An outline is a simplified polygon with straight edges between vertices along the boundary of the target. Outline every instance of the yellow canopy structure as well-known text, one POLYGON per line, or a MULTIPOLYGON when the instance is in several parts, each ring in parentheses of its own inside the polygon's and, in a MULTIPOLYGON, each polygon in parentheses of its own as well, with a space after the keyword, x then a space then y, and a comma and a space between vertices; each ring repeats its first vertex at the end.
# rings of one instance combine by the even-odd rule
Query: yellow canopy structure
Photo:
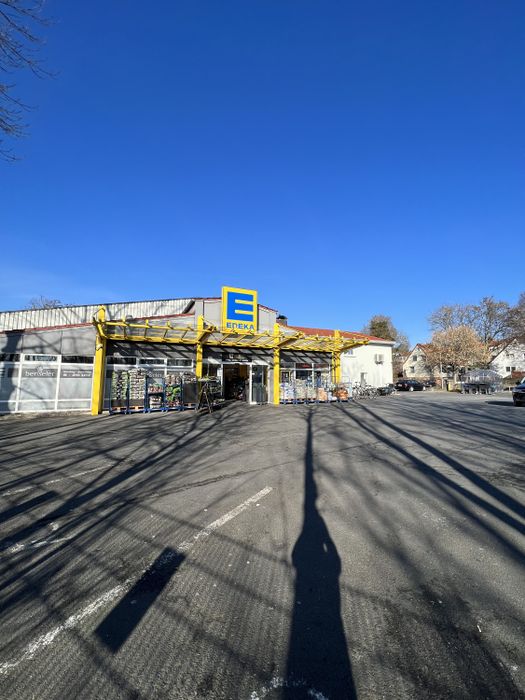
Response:
MULTIPOLYGON (((106 340, 186 345, 196 346, 196 377, 202 376, 203 346, 245 349, 265 349, 274 351, 274 377, 279 377, 280 350, 330 353, 332 357, 332 369, 334 382, 340 381, 340 357, 341 353, 354 347, 367 344, 370 340, 365 336, 353 335, 349 338, 337 330, 331 335, 310 335, 286 326, 275 324, 273 331, 245 331, 223 330, 208 322, 201 315, 197 319, 197 325, 174 325, 168 320, 163 323, 151 323, 147 320, 141 321, 125 320, 105 320, 105 307, 100 307, 98 314, 94 317, 93 322, 97 330, 97 343, 95 356, 94 383, 92 414, 99 414, 102 410, 106 344, 106 340)), ((274 403, 279 403, 279 379, 274 382, 274 403)))

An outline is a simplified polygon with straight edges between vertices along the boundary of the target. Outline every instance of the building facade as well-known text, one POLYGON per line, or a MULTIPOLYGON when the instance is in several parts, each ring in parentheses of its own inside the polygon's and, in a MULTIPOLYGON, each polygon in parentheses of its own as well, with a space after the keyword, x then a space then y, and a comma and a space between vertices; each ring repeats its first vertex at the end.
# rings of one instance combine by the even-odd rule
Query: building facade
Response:
POLYGON ((150 381, 165 382, 171 376, 210 378, 220 383, 225 398, 243 398, 250 403, 279 403, 282 398, 282 385, 288 382, 303 382, 314 388, 340 382, 359 382, 379 386, 392 381, 392 343, 357 333, 325 329, 292 327, 278 322, 277 311, 260 304, 255 291, 224 288, 222 297, 146 301, 44 310, 0 313, 0 413, 44 411, 89 411, 96 414, 112 407, 112 381, 123 373, 146 372, 150 381), (30 324, 46 322, 46 326, 35 327, 30 324))
POLYGON ((490 369, 494 370, 503 378, 509 378, 523 376, 525 373, 525 337, 519 337, 511 340, 503 341, 495 348, 493 358, 490 364, 490 369))

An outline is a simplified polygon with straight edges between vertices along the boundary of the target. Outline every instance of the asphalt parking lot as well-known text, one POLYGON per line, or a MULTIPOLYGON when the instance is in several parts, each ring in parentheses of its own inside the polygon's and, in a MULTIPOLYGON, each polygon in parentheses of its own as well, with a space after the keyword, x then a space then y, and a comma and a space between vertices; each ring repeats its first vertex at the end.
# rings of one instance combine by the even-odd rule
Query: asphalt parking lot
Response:
POLYGON ((525 698, 525 504, 525 408, 514 408, 510 397, 462 396, 429 392, 380 398, 356 404, 280 407, 231 405, 210 415, 158 414, 122 416, 12 417, 0 419, 0 610, 0 696, 5 699, 104 698, 317 699, 525 698))

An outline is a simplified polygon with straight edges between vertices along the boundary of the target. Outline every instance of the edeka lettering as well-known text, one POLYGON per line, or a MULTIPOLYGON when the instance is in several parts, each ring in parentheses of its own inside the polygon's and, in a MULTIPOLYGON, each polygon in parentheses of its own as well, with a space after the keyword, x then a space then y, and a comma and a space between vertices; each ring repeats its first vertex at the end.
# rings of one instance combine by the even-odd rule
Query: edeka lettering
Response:
POLYGON ((243 323, 227 322, 226 324, 226 328, 230 329, 243 330, 251 330, 251 331, 255 330, 254 325, 253 323, 243 323))
POLYGON ((256 291, 237 288, 222 287, 222 326, 224 330, 233 331, 248 331, 255 332, 257 329, 257 315, 258 307, 256 291))

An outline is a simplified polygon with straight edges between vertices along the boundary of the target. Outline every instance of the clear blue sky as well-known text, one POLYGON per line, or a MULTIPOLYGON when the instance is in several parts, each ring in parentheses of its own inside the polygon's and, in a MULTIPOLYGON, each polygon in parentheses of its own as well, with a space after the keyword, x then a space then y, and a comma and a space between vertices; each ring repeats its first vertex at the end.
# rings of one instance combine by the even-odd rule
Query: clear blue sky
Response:
POLYGON ((359 329, 374 313, 385 313, 416 342, 427 338, 427 314, 443 303, 476 301, 485 294, 515 302, 525 283, 511 268, 525 253, 525 5, 523 0, 400 0, 363 2, 320 0, 199 0, 140 2, 47 0, 47 13, 56 18, 41 56, 57 75, 52 81, 18 75, 18 95, 39 108, 28 116, 31 136, 14 146, 23 159, 15 164, 0 163, 0 309, 20 308, 39 293, 71 303, 218 295, 223 284, 259 289, 260 302, 280 309, 294 324, 359 329))

